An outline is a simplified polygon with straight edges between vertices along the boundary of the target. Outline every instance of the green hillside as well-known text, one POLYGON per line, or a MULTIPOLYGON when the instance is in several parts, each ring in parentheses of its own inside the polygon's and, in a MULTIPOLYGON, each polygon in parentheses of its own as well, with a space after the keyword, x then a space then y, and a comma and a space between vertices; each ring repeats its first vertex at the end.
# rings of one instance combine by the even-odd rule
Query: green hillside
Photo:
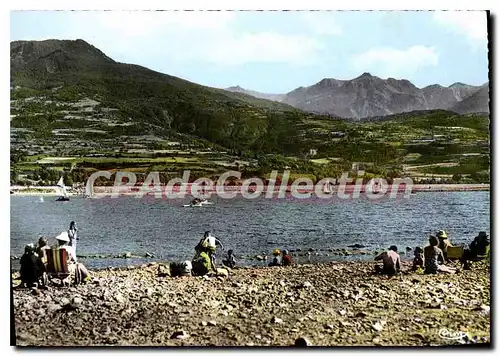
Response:
POLYGON ((353 162, 361 162, 366 171, 378 176, 444 176, 476 181, 489 179, 489 121, 485 115, 458 115, 452 112, 438 111, 402 114, 370 121, 355 122, 302 112, 287 105, 199 85, 138 66, 114 62, 97 49, 82 41, 11 42, 11 143, 12 181, 50 182, 64 172, 70 181, 83 181, 90 172, 99 169, 126 169, 141 172, 159 170, 170 176, 178 175, 183 169, 191 169, 199 175, 215 175, 230 168, 238 168, 248 175, 265 176, 270 170, 290 168, 296 173, 307 174, 318 178, 338 175, 351 167, 353 162))

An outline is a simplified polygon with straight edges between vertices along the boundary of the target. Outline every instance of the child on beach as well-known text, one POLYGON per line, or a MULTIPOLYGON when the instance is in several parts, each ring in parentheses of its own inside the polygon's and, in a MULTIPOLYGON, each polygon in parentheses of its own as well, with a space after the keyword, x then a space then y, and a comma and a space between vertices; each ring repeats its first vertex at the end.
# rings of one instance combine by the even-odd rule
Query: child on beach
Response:
POLYGON ((424 258, 423 251, 422 247, 418 246, 417 246, 414 251, 414 257, 412 270, 415 271, 416 271, 420 268, 424 269, 424 258))
POLYGON ((288 250, 284 250, 283 253, 282 262, 283 266, 289 266, 293 264, 292 256, 289 254, 288 250))
POLYGON ((223 260, 223 264, 230 268, 234 268, 236 264, 236 260, 234 254, 233 255, 233 250, 228 250, 227 256, 225 260, 223 260))

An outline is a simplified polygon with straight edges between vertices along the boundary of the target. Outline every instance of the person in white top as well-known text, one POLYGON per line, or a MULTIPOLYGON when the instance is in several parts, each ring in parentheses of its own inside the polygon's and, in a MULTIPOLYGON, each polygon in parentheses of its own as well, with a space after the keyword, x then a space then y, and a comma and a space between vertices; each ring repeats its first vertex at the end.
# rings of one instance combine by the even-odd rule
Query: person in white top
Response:
POLYGON ((209 230, 204 233, 204 237, 207 244, 209 256, 210 256, 212 267, 215 272, 216 270, 216 248, 218 244, 222 249, 224 249, 223 245, 220 240, 215 237, 211 234, 209 230))

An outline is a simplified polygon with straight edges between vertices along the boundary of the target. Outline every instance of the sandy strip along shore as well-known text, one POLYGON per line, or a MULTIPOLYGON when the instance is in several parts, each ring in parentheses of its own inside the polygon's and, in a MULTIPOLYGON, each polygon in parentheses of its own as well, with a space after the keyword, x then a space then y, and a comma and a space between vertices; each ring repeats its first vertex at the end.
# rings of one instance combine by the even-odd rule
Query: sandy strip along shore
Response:
MULTIPOLYGON (((490 191, 490 184, 417 184, 412 186, 412 192, 446 192, 461 191, 490 191)), ((41 192, 25 191, 22 189, 16 189, 12 195, 19 196, 57 196, 58 194, 55 190, 48 192, 41 192)), ((111 187, 95 187, 93 192, 97 195, 108 195, 113 193, 114 188, 110 186, 111 187)), ((136 195, 140 188, 138 187, 131 191, 128 187, 126 188, 122 188, 119 196, 136 195)), ((242 188, 239 186, 227 186, 223 189, 228 192, 233 191, 238 191, 242 188)), ((351 193, 354 188, 353 186, 347 186, 345 190, 346 193, 351 193)), ((332 189, 333 194, 337 192, 337 186, 333 186, 332 189)), ((279 187, 275 187, 273 191, 275 193, 279 193, 279 187)), ((77 196, 80 194, 72 193, 68 193, 69 196, 77 196)), ((38 188, 50 190, 52 187, 40 187, 38 188)), ((400 189, 401 193, 406 189, 402 186, 400 189)), ((153 195, 153 193, 147 193, 144 195, 153 195)), ((360 191, 364 193, 364 186, 360 191)), ((287 190, 292 189, 288 185, 287 190)), ((174 193, 178 191, 178 189, 174 189, 174 193)), ((391 188, 388 189, 390 194, 391 188)), ((265 191, 268 190, 266 186, 265 191)))
POLYGON ((229 277, 188 277, 174 278, 158 275, 165 267, 154 262, 137 268, 111 269, 92 271, 93 280, 84 285, 64 289, 55 287, 35 293, 25 289, 14 290, 15 326, 18 345, 143 345, 166 346, 196 345, 237 346, 290 346, 300 337, 306 337, 313 346, 366 345, 416 345, 485 344, 490 343, 490 292, 489 265, 477 262, 471 271, 464 271, 455 275, 426 275, 411 273, 391 278, 369 274, 373 269, 373 262, 336 262, 325 264, 264 268, 245 268, 232 270, 229 277))

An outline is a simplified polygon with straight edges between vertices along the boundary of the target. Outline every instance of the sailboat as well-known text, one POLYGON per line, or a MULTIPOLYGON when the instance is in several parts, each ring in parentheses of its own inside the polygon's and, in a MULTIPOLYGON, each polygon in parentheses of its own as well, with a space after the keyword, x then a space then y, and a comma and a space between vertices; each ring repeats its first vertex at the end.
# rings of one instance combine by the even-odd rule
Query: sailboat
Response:
POLYGON ((58 182, 57 185, 60 190, 60 196, 55 200, 58 201, 69 201, 69 197, 66 191, 66 188, 64 184, 63 177, 61 177, 58 182))
POLYGON ((93 185, 91 185, 91 182, 90 178, 87 182, 85 189, 85 191, 83 193, 84 198, 88 199, 89 198, 93 197, 94 194, 93 189, 93 185))

